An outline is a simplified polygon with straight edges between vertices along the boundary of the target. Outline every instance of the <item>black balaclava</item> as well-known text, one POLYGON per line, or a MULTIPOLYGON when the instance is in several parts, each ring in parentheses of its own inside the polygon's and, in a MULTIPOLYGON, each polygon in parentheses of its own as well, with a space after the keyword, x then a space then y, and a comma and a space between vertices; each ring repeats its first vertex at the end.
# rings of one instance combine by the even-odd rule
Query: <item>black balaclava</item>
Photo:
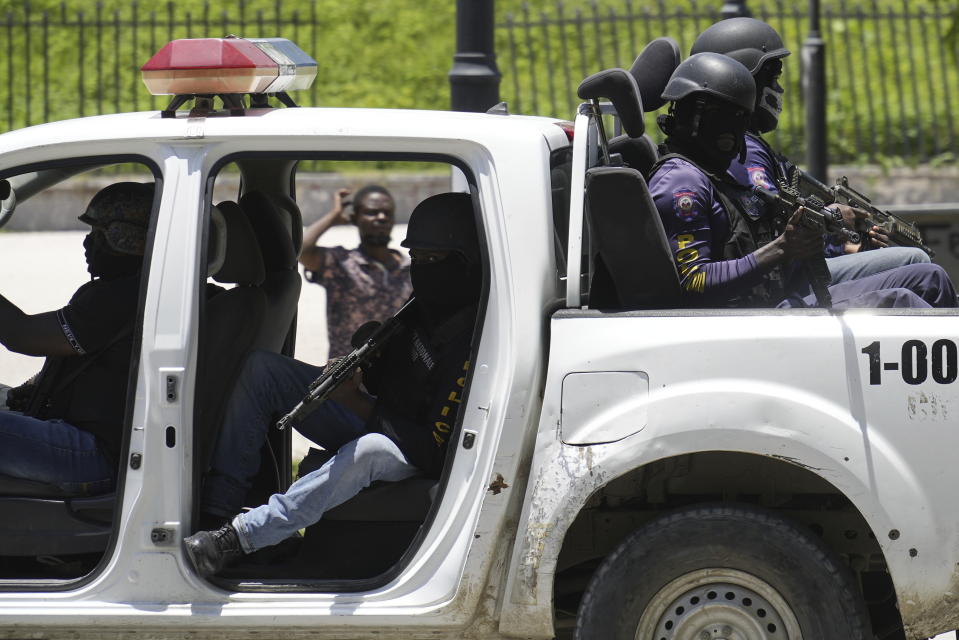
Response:
POLYGON ((440 311, 452 311, 474 303, 480 298, 482 283, 481 270, 478 265, 470 264, 459 252, 451 252, 445 259, 431 263, 411 263, 410 275, 415 297, 422 304, 440 311))
POLYGON ((775 59, 766 62, 756 74, 757 103, 750 124, 750 129, 759 133, 770 132, 777 128, 779 119, 783 106, 783 100, 784 88, 779 84, 778 79, 782 71, 782 63, 780 59, 775 59))
POLYGON ((725 172, 733 158, 745 152, 745 134, 749 120, 747 112, 742 108, 722 100, 714 99, 701 95, 694 95, 675 102, 669 116, 658 120, 661 128, 669 137, 667 144, 678 149, 711 171, 725 172))

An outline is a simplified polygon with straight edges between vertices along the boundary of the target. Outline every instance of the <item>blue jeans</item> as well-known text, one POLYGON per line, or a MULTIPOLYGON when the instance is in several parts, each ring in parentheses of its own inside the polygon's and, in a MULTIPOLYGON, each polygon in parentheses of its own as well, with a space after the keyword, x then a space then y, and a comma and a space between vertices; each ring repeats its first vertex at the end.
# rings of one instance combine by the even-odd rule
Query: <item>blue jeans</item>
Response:
POLYGON ((235 517, 231 523, 237 531, 241 547, 246 554, 278 543, 319 520, 326 511, 348 500, 375 481, 380 480, 395 482, 417 475, 420 471, 407 461, 395 443, 382 434, 369 433, 341 447, 338 452, 319 469, 310 473, 293 483, 285 493, 272 495, 267 503, 235 517))
POLYGON ((99 449, 97 440, 93 435, 59 419, 43 420, 8 411, 0 411, 0 474, 41 482, 58 486, 66 492, 102 493, 110 490, 114 485, 117 468, 115 463, 99 449))
POLYGON ((897 267, 912 264, 929 263, 931 258, 921 249, 910 247, 887 247, 827 258, 826 263, 832 279, 832 283, 836 284, 876 274, 897 267))
MULTIPOLYGON (((249 356, 228 402, 223 427, 214 451, 211 471, 205 479, 202 504, 205 512, 221 516, 234 516, 244 505, 245 498, 260 467, 260 452, 269 430, 278 418, 294 407, 306 394, 309 384, 321 374, 322 368, 271 352, 257 351, 249 356)), ((335 451, 366 433, 364 422, 353 413, 334 401, 328 400, 296 427, 300 433, 329 451, 335 451)))

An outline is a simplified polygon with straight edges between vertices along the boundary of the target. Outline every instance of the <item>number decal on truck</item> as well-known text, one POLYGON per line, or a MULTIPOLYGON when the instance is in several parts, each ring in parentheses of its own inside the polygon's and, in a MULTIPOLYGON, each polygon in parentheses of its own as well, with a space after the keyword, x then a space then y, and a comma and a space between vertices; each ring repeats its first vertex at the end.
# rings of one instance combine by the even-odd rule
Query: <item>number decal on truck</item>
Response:
POLYGON ((950 384, 956 381, 959 365, 956 342, 941 338, 928 347, 925 342, 918 340, 907 340, 902 346, 899 362, 893 361, 883 362, 880 353, 880 344, 877 340, 860 350, 868 357, 869 375, 869 385, 881 385, 883 371, 899 371, 904 382, 911 385, 917 385, 926 382, 930 375, 932 380, 939 384, 950 384))

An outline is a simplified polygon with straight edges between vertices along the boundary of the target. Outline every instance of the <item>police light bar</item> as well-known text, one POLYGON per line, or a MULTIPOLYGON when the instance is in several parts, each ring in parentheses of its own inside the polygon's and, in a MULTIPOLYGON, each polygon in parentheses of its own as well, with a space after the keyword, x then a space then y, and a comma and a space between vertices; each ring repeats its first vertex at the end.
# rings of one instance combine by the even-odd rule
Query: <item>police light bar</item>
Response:
POLYGON ((282 38, 266 38, 246 39, 231 36, 226 38, 181 39, 169 42, 146 63, 141 68, 143 82, 152 95, 274 94, 294 90, 309 88, 316 76, 317 62, 289 40, 282 38))

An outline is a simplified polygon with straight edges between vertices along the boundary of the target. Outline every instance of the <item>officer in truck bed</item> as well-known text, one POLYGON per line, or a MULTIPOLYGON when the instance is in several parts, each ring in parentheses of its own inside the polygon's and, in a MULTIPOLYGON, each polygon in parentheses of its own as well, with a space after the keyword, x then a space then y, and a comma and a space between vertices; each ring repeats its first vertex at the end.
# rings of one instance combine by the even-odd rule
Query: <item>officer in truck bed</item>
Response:
MULTIPOLYGON (((756 100, 756 85, 751 73, 740 62, 723 55, 708 52, 693 55, 675 69, 662 96, 672 102, 668 116, 660 116, 660 125, 667 136, 665 145, 668 153, 651 168, 649 187, 673 251, 687 302, 692 306, 727 306, 794 307, 815 306, 816 298, 801 289, 786 289, 781 273, 790 263, 823 253, 823 240, 818 232, 799 225, 799 212, 794 213, 780 234, 766 238, 758 216, 746 209, 742 195, 746 189, 727 174, 730 163, 745 149, 745 136, 756 100)), ((835 307, 956 307, 955 288, 944 271, 935 264, 912 264, 828 287, 835 307)))
MULTIPOLYGON (((761 135, 777 129, 783 102, 783 88, 779 83, 784 58, 790 54, 778 32, 765 22, 747 17, 739 17, 720 21, 712 25, 699 35, 692 46, 691 53, 712 52, 729 56, 746 66, 754 78, 756 86, 756 99, 753 113, 747 125, 745 152, 732 160, 728 172, 743 186, 755 185, 775 192, 779 181, 787 183, 794 166, 788 159, 775 151, 761 135)), ((827 238, 826 261, 832 283, 838 283, 878 273, 898 266, 930 262, 929 256, 922 250, 914 247, 889 247, 887 238, 878 227, 872 227, 859 245, 836 238, 827 238), (884 248, 882 252, 866 250, 884 248)), ((850 226, 857 215, 866 213, 844 205, 837 205, 850 226)), ((748 210, 753 208, 762 216, 766 205, 755 202, 756 196, 747 196, 755 201, 746 205, 748 210)))

